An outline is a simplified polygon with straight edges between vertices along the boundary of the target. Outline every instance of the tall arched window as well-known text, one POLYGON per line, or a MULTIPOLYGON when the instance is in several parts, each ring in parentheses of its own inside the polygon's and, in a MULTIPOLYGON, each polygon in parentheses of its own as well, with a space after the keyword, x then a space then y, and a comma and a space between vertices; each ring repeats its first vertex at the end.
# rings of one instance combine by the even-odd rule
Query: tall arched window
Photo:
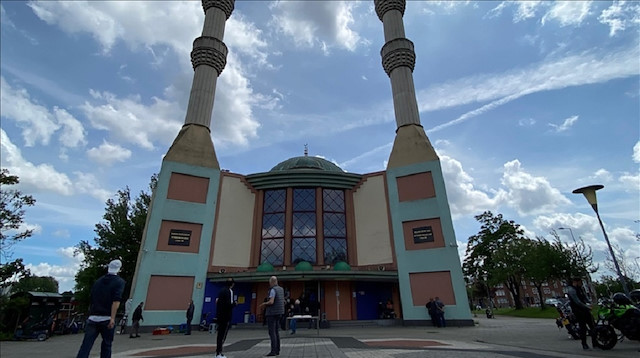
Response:
POLYGON ((279 189, 277 190, 268 190, 264 192, 264 199, 262 229, 261 256, 260 263, 269 263, 273 265, 283 265, 284 261, 285 216, 286 202, 286 189, 279 189))
POLYGON ((344 190, 323 189, 323 210, 324 262, 326 264, 333 264, 339 261, 347 261, 346 220, 344 190))
POLYGON ((292 253, 291 260, 294 265, 302 261, 306 261, 312 264, 316 264, 316 240, 316 201, 315 194, 316 190, 313 188, 294 188, 293 193, 292 243, 292 253))

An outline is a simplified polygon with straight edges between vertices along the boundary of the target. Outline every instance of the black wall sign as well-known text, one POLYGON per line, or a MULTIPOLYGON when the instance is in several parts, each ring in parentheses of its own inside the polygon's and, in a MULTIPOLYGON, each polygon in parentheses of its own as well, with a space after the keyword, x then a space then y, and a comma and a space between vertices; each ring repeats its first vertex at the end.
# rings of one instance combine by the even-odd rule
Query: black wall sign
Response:
POLYGON ((413 228, 413 233, 414 243, 434 242, 434 237, 433 233, 432 228, 431 226, 424 226, 426 227, 421 227, 413 228))
POLYGON ((168 243, 169 245, 184 246, 189 246, 190 244, 190 240, 192 231, 190 230, 185 230, 171 229, 168 243))

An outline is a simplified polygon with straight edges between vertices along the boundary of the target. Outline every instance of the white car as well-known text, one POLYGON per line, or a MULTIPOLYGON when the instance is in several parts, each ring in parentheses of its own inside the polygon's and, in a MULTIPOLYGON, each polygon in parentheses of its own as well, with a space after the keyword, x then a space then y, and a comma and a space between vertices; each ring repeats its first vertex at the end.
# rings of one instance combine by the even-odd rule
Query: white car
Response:
POLYGON ((557 299, 553 298, 549 298, 545 300, 545 304, 548 305, 552 305, 554 306, 560 303, 561 302, 557 299))

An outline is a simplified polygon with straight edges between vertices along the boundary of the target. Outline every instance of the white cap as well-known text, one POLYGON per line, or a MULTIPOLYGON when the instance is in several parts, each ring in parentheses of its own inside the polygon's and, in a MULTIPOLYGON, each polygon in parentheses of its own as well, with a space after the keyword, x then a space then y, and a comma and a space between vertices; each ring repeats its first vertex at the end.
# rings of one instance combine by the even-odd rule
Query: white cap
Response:
POLYGON ((117 274, 120 270, 122 266, 122 262, 118 259, 111 261, 108 266, 108 273, 111 274, 117 274))

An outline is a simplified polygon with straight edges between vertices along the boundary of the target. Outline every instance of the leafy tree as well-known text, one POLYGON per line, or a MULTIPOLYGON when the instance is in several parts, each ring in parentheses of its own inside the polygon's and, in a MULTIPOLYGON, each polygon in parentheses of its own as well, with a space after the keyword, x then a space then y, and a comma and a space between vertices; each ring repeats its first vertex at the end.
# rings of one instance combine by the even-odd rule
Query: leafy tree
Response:
MULTIPOLYGON (((612 243, 612 248, 614 252, 618 265, 623 276, 630 278, 640 278, 640 266, 637 265, 637 262, 633 263, 628 260, 624 250, 621 246, 615 243, 612 243)), ((605 252, 607 260, 604 261, 604 267, 617 276, 617 271, 613 262, 610 251, 606 250, 605 252)), ((627 278, 627 282, 630 282, 627 278)))
POLYGON ((28 276, 29 272, 25 268, 21 259, 10 261, 13 255, 13 246, 17 243, 31 236, 34 231, 30 229, 20 229, 24 222, 25 208, 26 207, 35 205, 35 199, 29 195, 24 195, 19 191, 10 187, 19 183, 19 179, 16 175, 11 175, 7 169, 0 169, 0 257, 3 263, 0 266, 0 288, 5 288, 14 281, 23 276, 28 276))
MULTIPOLYGON (((624 292, 622 285, 617 275, 616 276, 604 275, 598 280, 594 282, 596 292, 599 297, 610 297, 614 294, 618 292, 624 292)), ((640 288, 640 281, 636 281, 626 276, 626 282, 629 289, 632 290, 635 288, 640 288)))
POLYGON ((553 242, 546 241, 544 238, 539 237, 535 240, 525 239, 523 244, 527 250, 522 262, 525 269, 525 276, 533 283, 537 290, 541 307, 544 311, 545 306, 542 287, 544 283, 548 282, 553 279, 563 279, 571 258, 570 252, 564 247, 559 239, 553 242))
MULTIPOLYGON (((102 222, 96 224, 95 229, 96 236, 93 244, 86 240, 81 241, 76 247, 76 254, 82 253, 85 258, 76 277, 76 297, 81 309, 88 307, 90 296, 90 291, 93 284, 101 275, 105 274, 105 267, 111 260, 118 258, 122 261, 123 266, 119 274, 126 282, 125 290, 123 294, 125 298, 129 296, 133 277, 136 265, 138 253, 144 230, 148 209, 151 199, 151 195, 143 190, 132 202, 130 190, 128 187, 118 191, 114 199, 107 200, 102 222)), ((152 192, 157 182, 157 176, 153 175, 149 187, 152 192)))
POLYGON ((512 295, 517 309, 522 309, 520 287, 523 276, 525 272, 522 264, 526 251, 527 245, 523 245, 524 233, 520 226, 513 221, 506 221, 500 213, 496 217, 491 211, 487 211, 482 214, 475 216, 475 219, 482 223, 480 232, 468 238, 466 257, 463 264, 463 270, 466 275, 478 281, 487 277, 487 282, 491 287, 498 283, 502 283, 508 288, 512 295))
POLYGON ((28 276, 22 278, 16 284, 12 286, 12 293, 25 292, 33 291, 36 292, 51 292, 58 293, 59 286, 58 282, 54 277, 48 276, 28 276))

